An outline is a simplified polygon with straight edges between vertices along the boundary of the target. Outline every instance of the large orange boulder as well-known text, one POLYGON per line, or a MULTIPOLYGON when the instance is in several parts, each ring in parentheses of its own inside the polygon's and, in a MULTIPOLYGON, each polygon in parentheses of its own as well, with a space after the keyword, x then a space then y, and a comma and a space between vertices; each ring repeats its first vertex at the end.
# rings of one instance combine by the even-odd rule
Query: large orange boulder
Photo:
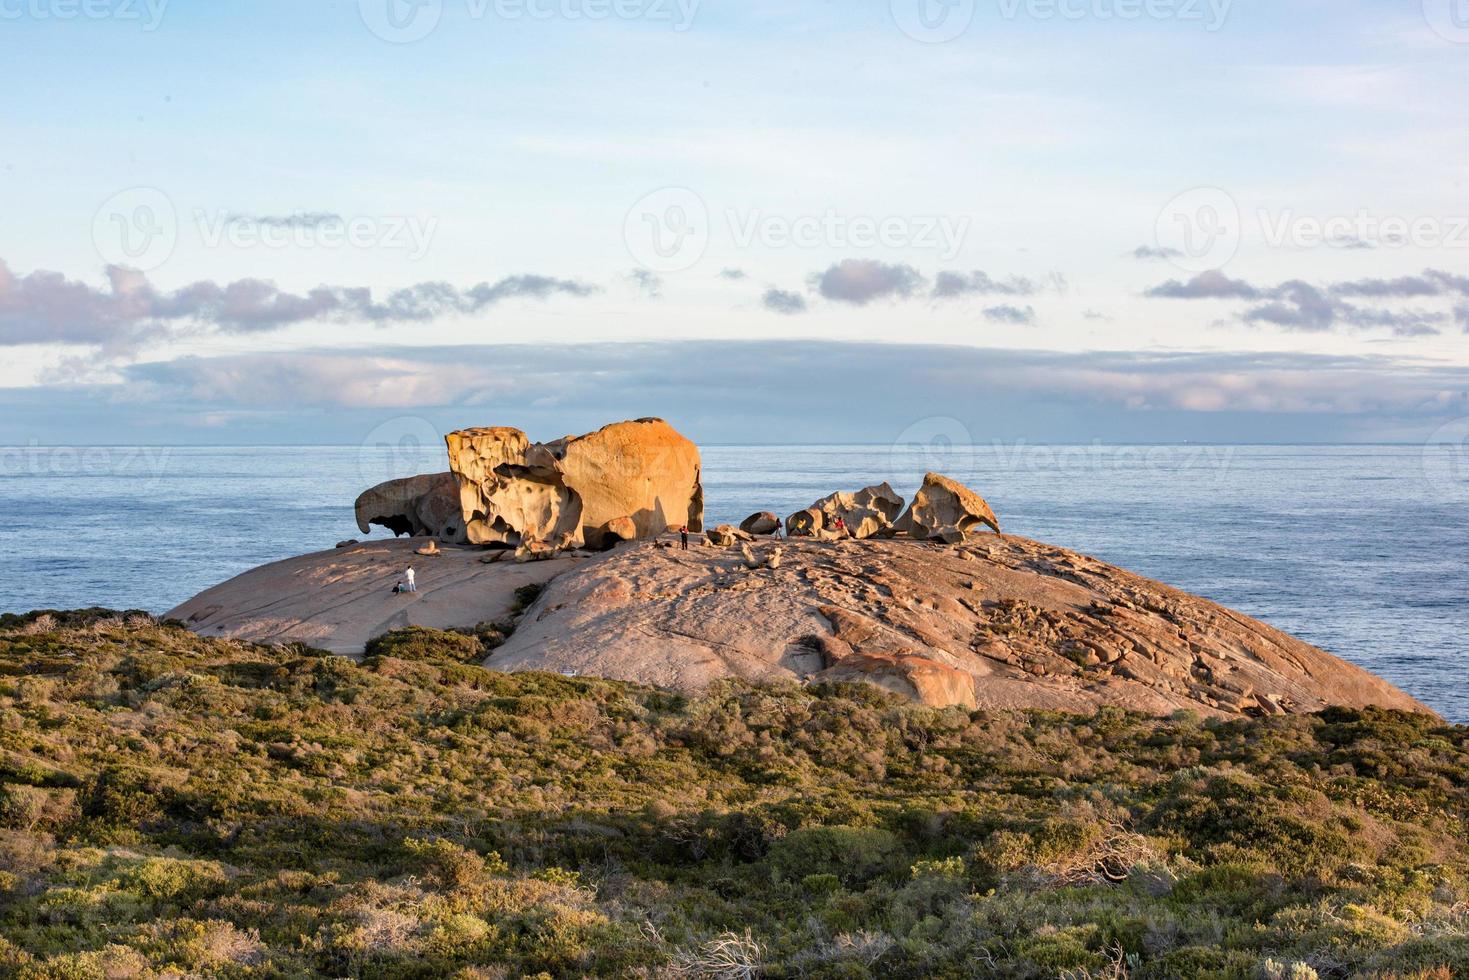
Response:
POLYGON ((459 483, 461 513, 470 543, 520 545, 531 541, 597 548, 625 539, 629 520, 638 538, 648 538, 685 525, 692 531, 703 530, 701 458, 697 447, 661 419, 642 419, 607 426, 593 433, 535 445, 517 428, 474 429, 451 433, 447 438, 450 466, 459 483))

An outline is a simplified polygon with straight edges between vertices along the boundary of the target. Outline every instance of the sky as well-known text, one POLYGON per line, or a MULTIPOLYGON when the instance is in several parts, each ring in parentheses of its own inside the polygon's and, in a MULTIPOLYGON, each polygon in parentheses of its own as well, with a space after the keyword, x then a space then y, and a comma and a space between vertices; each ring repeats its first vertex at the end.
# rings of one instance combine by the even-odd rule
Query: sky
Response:
POLYGON ((250 0, 0 0, 0 75, 10 96, 0 120, 0 445, 357 442, 393 426, 434 430, 507 423, 548 438, 629 416, 662 415, 705 442, 886 442, 926 427, 986 441, 1426 441, 1469 418, 1469 0, 250 0))

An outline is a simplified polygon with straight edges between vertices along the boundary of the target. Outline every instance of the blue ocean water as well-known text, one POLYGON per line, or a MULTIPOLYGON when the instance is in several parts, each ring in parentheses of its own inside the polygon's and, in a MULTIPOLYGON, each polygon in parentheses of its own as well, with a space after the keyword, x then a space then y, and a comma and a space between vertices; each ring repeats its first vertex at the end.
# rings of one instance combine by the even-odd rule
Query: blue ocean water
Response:
MULTIPOLYGON (((987 497, 1009 531, 1072 548, 1224 603, 1310 641, 1385 677, 1455 721, 1469 722, 1469 684, 1465 683, 1466 630, 1469 626, 1469 491, 1457 460, 1418 446, 965 446, 946 442, 940 434, 893 446, 705 447, 705 481, 710 522, 737 522, 756 510, 793 511, 830 492, 887 480, 906 496, 932 468, 968 483, 987 497)), ((96 448, 90 449, 0 448, 0 549, 7 569, 0 579, 0 612, 99 605, 163 612, 203 589, 251 567, 358 537, 351 506, 360 490, 388 478, 445 469, 441 446, 407 444, 360 447, 96 448)))

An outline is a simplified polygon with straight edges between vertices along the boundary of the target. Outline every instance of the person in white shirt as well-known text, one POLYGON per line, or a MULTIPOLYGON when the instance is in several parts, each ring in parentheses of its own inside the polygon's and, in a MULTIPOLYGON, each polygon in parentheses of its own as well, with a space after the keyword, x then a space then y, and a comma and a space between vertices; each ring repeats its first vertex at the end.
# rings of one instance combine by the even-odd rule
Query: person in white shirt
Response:
POLYGON ((407 570, 405 575, 407 586, 408 593, 416 593, 416 581, 415 570, 410 566, 407 570))

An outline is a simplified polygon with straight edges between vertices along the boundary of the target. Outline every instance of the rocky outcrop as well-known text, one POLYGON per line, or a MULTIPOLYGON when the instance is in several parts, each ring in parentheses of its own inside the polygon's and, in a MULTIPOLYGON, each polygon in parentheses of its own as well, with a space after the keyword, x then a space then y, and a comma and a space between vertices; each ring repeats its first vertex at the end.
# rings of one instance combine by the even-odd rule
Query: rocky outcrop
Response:
POLYGON ((822 512, 824 528, 835 528, 839 518, 848 536, 860 540, 892 533, 895 524, 903 510, 904 500, 886 483, 852 493, 842 492, 835 493, 815 503, 812 509, 822 512))
POLYGON ((744 520, 739 527, 742 532, 757 536, 766 536, 774 534, 782 523, 776 514, 769 512, 761 512, 752 515, 744 520))
POLYGON ((639 538, 649 538, 686 524, 692 532, 703 530, 703 501, 700 454, 696 446, 660 419, 645 419, 611 425, 590 434, 533 445, 521 430, 509 428, 472 429, 449 434, 447 440, 451 471, 458 478, 460 507, 469 543, 518 546, 530 542, 602 549, 623 539, 629 521, 639 538))
POLYGON ((509 555, 466 546, 442 545, 440 556, 427 561, 416 554, 420 541, 376 540, 260 566, 200 594, 166 614, 204 636, 273 644, 299 643, 347 656, 360 656, 369 641, 387 632, 412 626, 440 629, 468 628, 509 618, 515 613, 526 588, 541 585, 574 565, 580 559, 565 553, 546 561, 521 564, 508 559, 495 564, 482 563, 490 554, 509 555), (402 594, 392 592, 410 565, 417 571, 417 592, 402 594))
POLYGON ((919 539, 940 541, 950 544, 963 543, 970 533, 982 525, 991 528, 998 534, 1002 533, 998 519, 986 501, 976 493, 958 482, 936 473, 928 473, 907 512, 897 522, 897 530, 919 539))
POLYGON ((359 530, 369 534, 373 525, 385 527, 396 536, 433 536, 446 543, 466 543, 468 539, 465 524, 461 517, 459 489, 453 473, 441 473, 385 482, 361 494, 355 502, 355 515, 359 530))
POLYGON ((485 664, 492 669, 566 671, 695 691, 729 676, 758 681, 863 681, 932 705, 1003 709, 1036 708, 1089 713, 1104 705, 1163 716, 1185 708, 1223 717, 1318 711, 1332 704, 1427 710, 1384 681, 1295 638, 1209 602, 1072 552, 1019 538, 986 536, 952 547, 904 539, 833 542, 793 539, 773 563, 774 543, 759 540, 740 549, 679 551, 635 545, 573 568, 552 582, 507 642, 485 664))

